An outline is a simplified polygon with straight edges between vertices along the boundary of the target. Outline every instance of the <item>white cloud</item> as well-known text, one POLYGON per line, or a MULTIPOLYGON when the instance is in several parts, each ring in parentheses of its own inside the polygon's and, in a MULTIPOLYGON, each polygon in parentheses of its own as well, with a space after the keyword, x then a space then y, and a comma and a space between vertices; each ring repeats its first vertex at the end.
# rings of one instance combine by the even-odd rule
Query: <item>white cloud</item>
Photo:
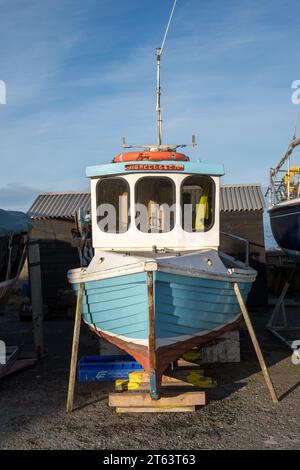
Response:
MULTIPOLYGON (((119 150, 120 139, 125 134, 129 143, 148 143, 155 140, 155 64, 154 47, 160 44, 165 17, 160 20, 160 1, 155 0, 149 5, 148 0, 126 2, 90 1, 36 1, 0 0, 0 42, 6 46, 0 48, 0 78, 8 82, 8 105, 0 107, 0 156, 1 162, 0 185, 28 186, 52 190, 80 189, 86 187, 85 166, 110 161, 119 150), (91 12, 99 15, 91 27, 90 20, 91 12), (152 18, 149 11, 157 8, 157 13, 152 18)), ((268 16, 273 8, 280 8, 279 0, 271 4, 255 1, 201 2, 191 0, 179 3, 162 61, 162 98, 165 140, 188 143, 192 133, 197 133, 199 147, 189 152, 192 157, 225 163, 227 182, 267 181, 269 168, 286 148, 292 127, 293 109, 290 100, 290 83, 295 79, 296 67, 291 60, 294 54, 288 43, 292 28, 272 28, 268 16)))

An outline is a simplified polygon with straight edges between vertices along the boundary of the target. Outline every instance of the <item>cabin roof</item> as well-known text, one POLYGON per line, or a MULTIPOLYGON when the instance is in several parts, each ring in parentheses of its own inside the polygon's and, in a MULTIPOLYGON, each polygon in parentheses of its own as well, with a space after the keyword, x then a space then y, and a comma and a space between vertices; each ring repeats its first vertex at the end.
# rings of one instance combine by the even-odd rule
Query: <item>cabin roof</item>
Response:
POLYGON ((224 175, 224 168, 223 164, 218 164, 199 162, 191 162, 189 161, 185 162, 168 160, 170 161, 163 161, 159 162, 151 161, 135 161, 123 163, 113 163, 86 167, 86 176, 91 178, 95 177, 112 175, 134 173, 145 172, 149 173, 153 172, 158 173, 172 172, 177 173, 201 174, 215 176, 220 176, 224 175))
MULTIPOLYGON (((39 193, 27 213, 34 219, 72 219, 79 208, 83 207, 86 211, 90 211, 90 191, 71 191, 67 192, 55 192, 39 193)), ((233 212, 264 211, 265 205, 260 183, 253 184, 238 184, 221 186, 220 193, 220 212, 233 212)))

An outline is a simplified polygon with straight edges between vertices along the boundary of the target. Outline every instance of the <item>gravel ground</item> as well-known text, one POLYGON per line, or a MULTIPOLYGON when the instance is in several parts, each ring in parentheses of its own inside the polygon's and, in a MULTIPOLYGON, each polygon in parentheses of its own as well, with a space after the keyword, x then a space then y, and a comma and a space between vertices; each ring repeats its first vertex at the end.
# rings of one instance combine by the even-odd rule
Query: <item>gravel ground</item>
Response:
MULTIPOLYGON (((34 367, 1 380, 0 385, 0 449, 179 449, 300 449, 300 443, 300 366, 292 365, 290 352, 267 333, 264 326, 269 316, 256 313, 253 318, 258 336, 281 402, 277 405, 272 404, 246 331, 241 331, 242 363, 209 366, 206 375, 217 378, 218 388, 207 392, 207 405, 194 413, 162 414, 119 415, 108 407, 107 394, 113 387, 109 384, 78 384, 76 388, 75 412, 66 416, 65 406, 73 321, 59 318, 45 322, 47 357, 34 367)), ((25 352, 30 347, 31 323, 19 323, 15 307, 10 306, 5 315, 0 316, 0 336, 11 344, 22 343, 25 352)), ((81 334, 80 355, 97 353, 97 341, 84 326, 81 334)))

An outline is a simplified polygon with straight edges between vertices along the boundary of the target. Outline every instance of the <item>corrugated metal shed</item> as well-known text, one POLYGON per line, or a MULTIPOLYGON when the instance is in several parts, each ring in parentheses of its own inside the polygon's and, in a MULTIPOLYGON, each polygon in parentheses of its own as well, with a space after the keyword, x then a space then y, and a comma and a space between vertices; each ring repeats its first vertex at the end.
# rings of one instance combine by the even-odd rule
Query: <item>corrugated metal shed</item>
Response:
MULTIPOLYGON (((90 192, 52 192, 50 193, 40 193, 28 211, 28 214, 34 219, 45 219, 49 218, 66 219, 71 219, 79 208, 83 207, 86 211, 90 210, 90 192)), ((220 208, 221 212, 261 211, 265 209, 265 203, 260 184, 243 184, 239 185, 226 185, 221 187, 220 198, 220 208)))
POLYGON ((263 211, 265 208, 265 203, 261 188, 261 185, 259 183, 255 184, 226 185, 221 187, 220 196, 220 209, 222 212, 249 211, 263 211))
POLYGON ((71 219, 80 207, 83 207, 86 211, 90 210, 90 192, 73 192, 56 192, 40 193, 28 211, 28 214, 34 219, 52 218, 65 219, 71 219))

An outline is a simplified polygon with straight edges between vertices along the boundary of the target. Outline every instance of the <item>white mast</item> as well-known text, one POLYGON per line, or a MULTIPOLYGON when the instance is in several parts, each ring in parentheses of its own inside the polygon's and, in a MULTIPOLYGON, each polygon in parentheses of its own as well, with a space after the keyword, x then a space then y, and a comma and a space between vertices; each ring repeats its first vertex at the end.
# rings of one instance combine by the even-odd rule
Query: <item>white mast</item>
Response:
POLYGON ((161 102, 160 100, 161 96, 160 75, 160 66, 161 48, 157 48, 156 50, 157 66, 157 78, 156 97, 157 97, 156 101, 157 123, 157 142, 159 148, 162 144, 162 123, 161 106, 161 102))

